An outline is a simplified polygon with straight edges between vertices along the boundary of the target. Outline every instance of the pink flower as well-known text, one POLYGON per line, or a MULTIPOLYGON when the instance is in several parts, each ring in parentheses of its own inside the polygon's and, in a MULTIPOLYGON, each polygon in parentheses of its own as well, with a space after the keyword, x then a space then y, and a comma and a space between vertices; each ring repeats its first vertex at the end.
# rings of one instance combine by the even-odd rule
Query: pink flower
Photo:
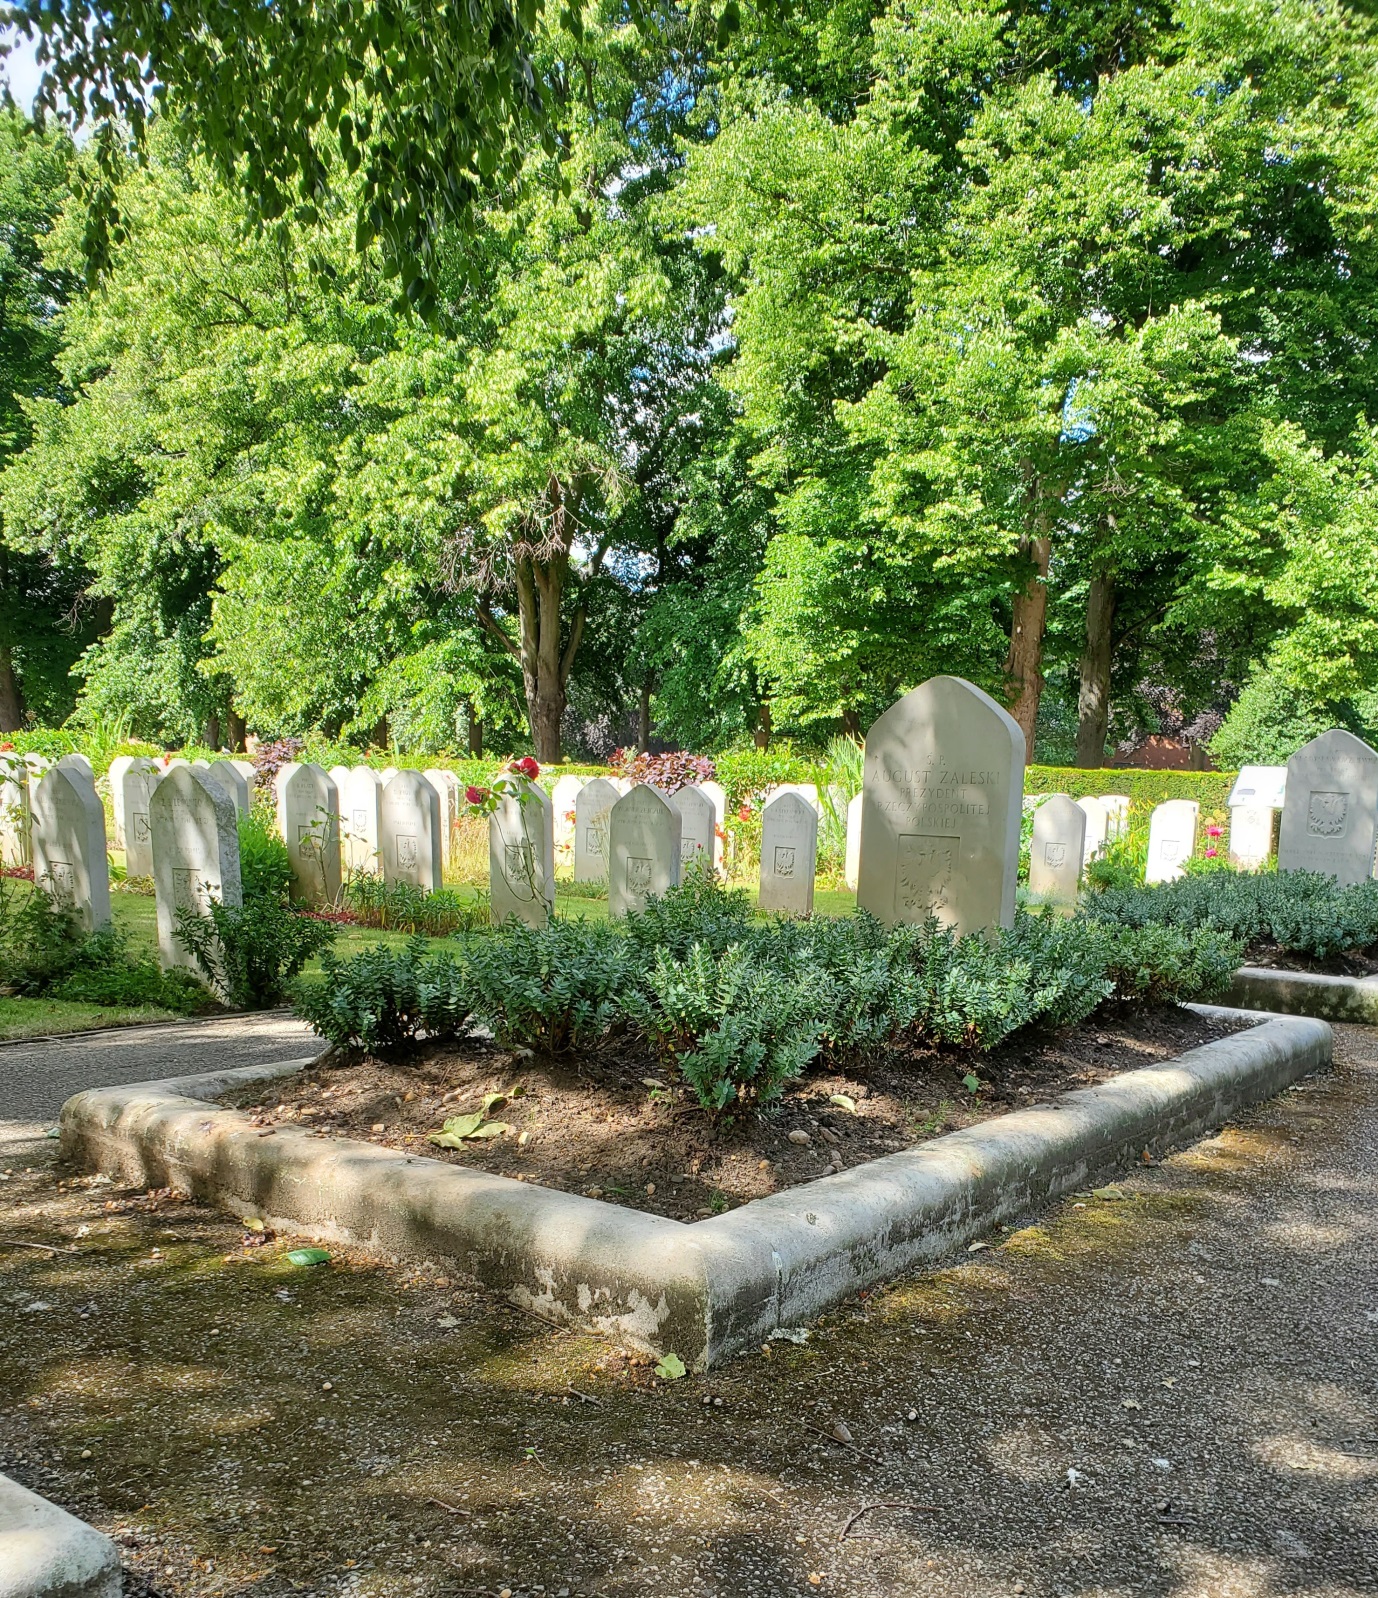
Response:
POLYGON ((1215 848, 1209 848, 1204 851, 1205 857, 1212 858, 1217 856, 1218 852, 1215 848))
POLYGON ((1222 835, 1223 829, 1216 825, 1211 825, 1205 829, 1208 837, 1217 838, 1222 835))
POLYGON ((743 822, 749 821, 751 813, 748 805, 741 805, 738 811, 738 819, 743 822))
POLYGON ((489 790, 471 785, 465 789, 466 801, 472 805, 481 804, 488 798, 489 790))

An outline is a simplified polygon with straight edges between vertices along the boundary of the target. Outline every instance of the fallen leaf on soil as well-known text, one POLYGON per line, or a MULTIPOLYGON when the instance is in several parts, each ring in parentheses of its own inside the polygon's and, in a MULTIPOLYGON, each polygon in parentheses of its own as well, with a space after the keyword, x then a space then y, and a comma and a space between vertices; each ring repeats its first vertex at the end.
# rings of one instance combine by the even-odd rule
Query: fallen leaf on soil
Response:
POLYGON ((841 1093, 836 1093, 829 1096, 829 1103, 842 1109, 852 1114, 856 1113, 856 1101, 848 1095, 841 1093))
POLYGON ((306 1247, 290 1250, 286 1256, 287 1261, 294 1266, 301 1267, 315 1266, 329 1262, 331 1257, 327 1250, 317 1247, 306 1247))
POLYGON ((969 1244, 967 1252, 972 1253, 990 1249, 992 1245, 989 1242, 980 1241, 969 1244))
POLYGON ((473 1112, 469 1114, 446 1119, 440 1132, 428 1134, 428 1140, 437 1146, 445 1148, 459 1148, 464 1141, 499 1137, 512 1130, 507 1123, 486 1121, 484 1112, 473 1112))
POLYGON ((687 1368, 677 1354, 669 1351, 654 1367, 655 1374, 663 1380, 670 1381, 677 1380, 687 1375, 687 1368))
POLYGON ((261 1218, 247 1216, 242 1219, 243 1226, 247 1229, 254 1232, 263 1232, 265 1224, 261 1218))
POLYGON ((485 1118, 494 1110, 503 1106, 508 1102, 508 1096, 501 1092, 490 1092, 484 1095, 482 1102, 482 1114, 485 1118))
POLYGON ((1125 1200, 1127 1195, 1120 1187, 1113 1185, 1092 1189, 1092 1196, 1103 1201, 1118 1201, 1125 1200))
POLYGON ((849 1443, 853 1442, 853 1436, 844 1421, 836 1420, 832 1425, 829 1435, 838 1442, 849 1443))

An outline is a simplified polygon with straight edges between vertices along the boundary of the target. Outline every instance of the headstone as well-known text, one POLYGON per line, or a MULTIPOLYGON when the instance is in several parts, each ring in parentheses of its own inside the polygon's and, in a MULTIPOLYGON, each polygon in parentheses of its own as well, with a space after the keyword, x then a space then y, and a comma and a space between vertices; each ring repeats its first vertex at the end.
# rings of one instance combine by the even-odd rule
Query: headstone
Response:
POLYGON ((352 767, 341 765, 337 765, 329 768, 328 773, 331 779, 336 785, 337 791, 342 790, 350 775, 352 767))
POLYGON ((314 905, 333 904, 338 896, 341 883, 338 792, 325 770, 312 763, 288 763, 279 770, 276 780, 278 826, 289 853, 294 897, 314 905))
POLYGON ((344 867, 349 874, 382 875, 380 849, 380 812, 382 785, 379 774, 367 766, 357 766, 350 769, 340 790, 341 826, 344 867))
POLYGON ((696 786, 691 785, 677 790, 671 797, 671 803, 680 811, 682 818, 681 843, 681 864, 686 869, 701 861, 707 861, 715 870, 719 863, 720 855, 716 833, 714 808, 710 799, 696 786))
POLYGON ((759 889, 759 906, 761 910, 801 916, 812 914, 817 851, 818 811, 797 792, 785 792, 770 800, 763 809, 759 889))
POLYGON ((461 806, 461 788, 454 773, 438 768, 430 768, 421 773, 435 790, 439 801, 440 833, 442 868, 449 865, 454 844, 454 829, 459 817, 461 806))
POLYGON ((233 801, 239 814, 245 815, 249 813, 251 793, 249 783, 231 761, 220 760, 209 763, 205 769, 205 774, 212 784, 223 789, 233 801))
POLYGON ((77 768, 84 771, 92 780, 94 785, 94 772, 91 761, 81 752, 73 751, 59 758, 56 764, 60 766, 77 768))
POLYGON ((933 915, 960 936, 1013 923, 1020 838, 1024 737, 1015 720, 982 690, 960 678, 939 675, 911 691, 877 720, 866 737, 858 905, 886 924, 922 921, 933 915))
POLYGON ((847 887, 856 893, 859 880, 861 844, 861 828, 863 801, 863 794, 859 793, 849 801, 846 811, 846 835, 844 865, 844 879, 847 887))
POLYGON ((235 758, 228 762, 244 777, 251 793, 255 786, 258 774, 256 768, 251 760, 235 758))
POLYGON ((418 770, 397 771, 382 787, 379 823, 384 878, 388 883, 407 882, 429 893, 438 891, 442 884, 439 799, 434 788, 418 770))
POLYGON ((1034 815, 1028 883, 1030 898, 1039 903, 1071 908, 1077 904, 1087 829, 1087 812, 1066 794, 1055 794, 1039 805, 1034 815))
POLYGON ((110 923, 111 915, 104 810, 96 794, 89 766, 60 761, 30 788, 31 838, 35 884, 47 890, 59 904, 74 911, 82 927, 89 933, 110 923))
POLYGON ((575 799, 574 877, 576 881, 607 880, 608 874, 610 813, 621 796, 612 781, 596 777, 583 785, 575 799))
POLYGON ((159 779, 148 800, 160 959, 165 966, 196 966, 176 934, 176 911, 183 909, 204 915, 213 901, 234 909, 242 904, 237 810, 226 792, 208 781, 204 773, 181 764, 159 779))
POLYGON ((682 813, 659 790, 648 784, 636 785, 613 806, 609 820, 609 915, 618 916, 644 908, 649 895, 662 895, 680 882, 681 874, 682 813))
POLYGON ((1085 814, 1085 841, 1081 866, 1083 870, 1104 848, 1110 828, 1110 814, 1102 799, 1087 796, 1075 801, 1085 814))
POLYGON ((125 825, 125 864, 127 877, 153 877, 154 871, 151 819, 151 797, 161 778, 159 766, 153 760, 135 760, 125 771, 120 785, 121 803, 125 825))
POLYGON ((384 767, 380 775, 383 782, 385 784, 398 774, 399 769, 394 766, 384 767))
POLYGON ((1373 875, 1378 829, 1378 753, 1346 730, 1332 729, 1313 739, 1296 752, 1287 763, 1285 795, 1278 847, 1278 870, 1311 870, 1335 878, 1340 885, 1354 884, 1373 875))
POLYGON ((0 752, 0 864, 7 868, 20 868, 31 863, 29 803, 30 773, 23 759, 7 752, 0 752))
POLYGON ((716 827, 724 830, 726 819, 727 797, 726 789, 717 780, 709 779, 697 785, 699 789, 710 801, 714 809, 716 827))
POLYGON ((1195 800, 1170 800, 1155 807, 1150 818, 1149 841, 1145 883, 1152 884, 1174 880, 1184 875, 1183 868, 1194 852, 1199 806, 1195 800))
POLYGON ((767 805, 776 798, 791 793, 797 795, 811 805, 817 813, 821 808, 817 785, 812 783, 777 784, 767 789, 764 801, 767 805))
POLYGON ((1230 821, 1229 844, 1230 856, 1236 865, 1245 869, 1256 869, 1266 863, 1275 846, 1276 817, 1284 809, 1287 767, 1248 765, 1241 768, 1228 799, 1230 821))
POLYGON ((123 776, 139 757, 129 756, 117 756, 111 761, 107 770, 106 779, 110 794, 113 826, 111 841, 114 848, 125 850, 125 823, 123 803, 123 776))
POLYGON ((1105 807, 1108 819, 1107 840, 1124 836, 1128 830, 1131 802, 1128 796, 1111 794, 1098 796, 1101 804, 1105 807))
POLYGON ((551 798, 536 784, 524 783, 525 802, 513 796, 502 799, 489 817, 490 877, 490 916, 494 926, 514 918, 536 927, 545 926, 554 909, 555 893, 553 842, 553 808, 551 798))
POLYGON ((556 780, 551 791, 551 800, 554 819, 554 848, 559 859, 566 864, 570 861, 575 851, 577 797, 589 779, 571 775, 563 775, 556 780))

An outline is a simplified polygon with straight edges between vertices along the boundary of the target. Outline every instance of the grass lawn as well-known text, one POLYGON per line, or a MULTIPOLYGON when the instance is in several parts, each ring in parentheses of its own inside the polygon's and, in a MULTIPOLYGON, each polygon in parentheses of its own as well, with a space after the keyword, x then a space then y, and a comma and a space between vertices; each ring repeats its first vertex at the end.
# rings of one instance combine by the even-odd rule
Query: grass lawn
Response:
POLYGON ((112 1007, 88 1003, 29 998, 0 998, 0 1040, 24 1039, 110 1027, 121 1027, 187 1018, 154 1006, 112 1007))

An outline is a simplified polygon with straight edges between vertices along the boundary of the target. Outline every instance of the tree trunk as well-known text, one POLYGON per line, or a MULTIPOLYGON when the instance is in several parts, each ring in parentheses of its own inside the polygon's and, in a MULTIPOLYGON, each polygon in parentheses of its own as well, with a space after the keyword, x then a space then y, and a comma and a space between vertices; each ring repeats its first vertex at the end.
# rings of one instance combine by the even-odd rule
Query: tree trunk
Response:
POLYGON ((0 644, 0 732, 13 732, 21 730, 23 722, 23 703, 22 692, 14 669, 11 648, 6 644, 0 644))
POLYGON ((770 704, 768 700, 762 702, 760 706, 757 726, 754 735, 754 742, 757 749, 766 750, 769 746, 772 724, 770 704))
POLYGON ((466 701, 467 719, 467 733, 468 751, 471 757, 481 758, 483 754, 483 725, 472 701, 466 701))
POLYGON ((246 724, 244 718, 237 713, 231 704, 227 711, 227 730, 228 743, 231 753, 240 753, 245 747, 246 724))
POLYGON ((377 721, 373 734, 373 745, 380 750, 387 751, 390 745, 390 730, 387 716, 382 716, 377 721))
POLYGON ((210 749, 218 749, 220 744, 220 719, 218 715, 213 714, 207 717, 204 732, 204 742, 210 749))
POLYGON ((1024 732, 1027 760, 1033 760, 1038 711, 1044 683, 1041 665, 1048 601, 1047 579, 1051 554, 1051 537, 1045 536, 1021 538, 1020 557, 1032 562, 1034 569, 1022 591, 1015 596, 1006 671, 1010 713, 1024 732))
POLYGON ((1112 572, 1095 572, 1092 577, 1087 602, 1086 643, 1080 664, 1076 764, 1084 768, 1099 768, 1104 765, 1110 710, 1110 687, 1112 656, 1112 630, 1115 601, 1115 580, 1112 572))
POLYGON ((643 683, 640 690, 638 710, 638 732, 637 753, 644 754, 648 752, 650 729, 650 716, 651 682, 649 676, 643 683))

